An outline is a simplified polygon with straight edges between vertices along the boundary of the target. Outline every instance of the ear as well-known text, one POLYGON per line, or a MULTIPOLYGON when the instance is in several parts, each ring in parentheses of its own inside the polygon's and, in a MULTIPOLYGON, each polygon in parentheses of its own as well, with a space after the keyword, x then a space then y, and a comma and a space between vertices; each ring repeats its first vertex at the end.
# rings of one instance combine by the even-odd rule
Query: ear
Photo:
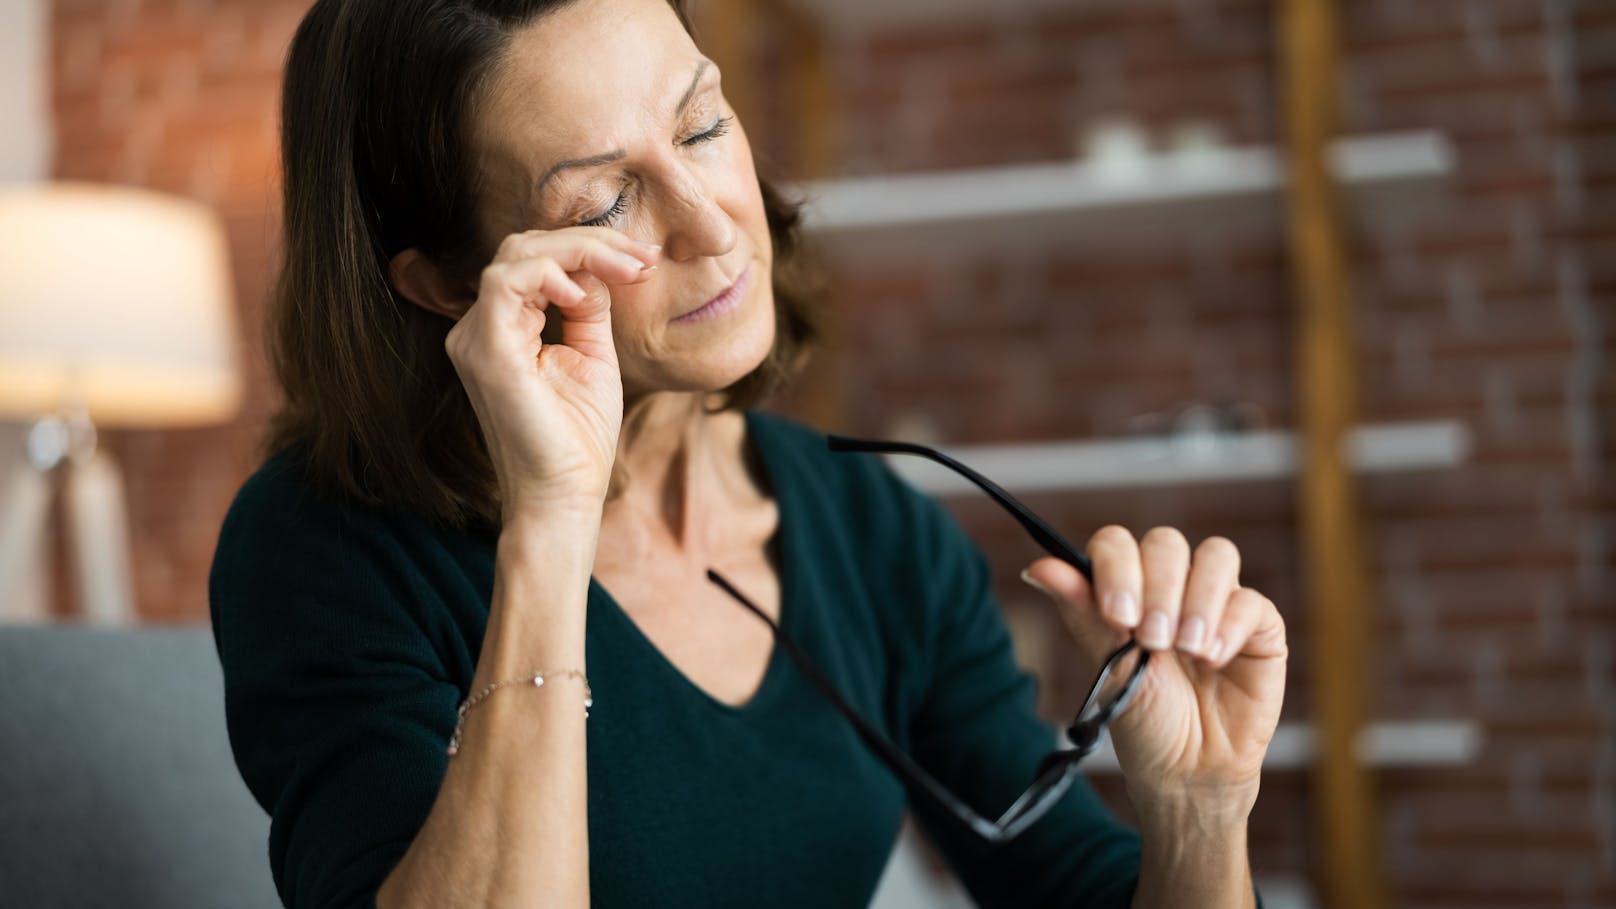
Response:
POLYGON ((457 321, 469 307, 471 302, 465 294, 456 290, 438 267, 416 248, 410 248, 394 257, 388 265, 389 279, 397 292, 422 308, 457 321))

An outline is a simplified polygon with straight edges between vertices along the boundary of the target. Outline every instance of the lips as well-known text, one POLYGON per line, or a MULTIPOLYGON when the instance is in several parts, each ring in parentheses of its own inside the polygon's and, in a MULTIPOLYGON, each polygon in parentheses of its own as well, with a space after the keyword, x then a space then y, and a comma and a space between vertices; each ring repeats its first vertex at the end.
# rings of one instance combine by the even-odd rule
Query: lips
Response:
POLYGON ((743 297, 751 283, 752 269, 749 265, 733 283, 700 307, 671 320, 682 324, 699 322, 718 317, 735 308, 743 297))

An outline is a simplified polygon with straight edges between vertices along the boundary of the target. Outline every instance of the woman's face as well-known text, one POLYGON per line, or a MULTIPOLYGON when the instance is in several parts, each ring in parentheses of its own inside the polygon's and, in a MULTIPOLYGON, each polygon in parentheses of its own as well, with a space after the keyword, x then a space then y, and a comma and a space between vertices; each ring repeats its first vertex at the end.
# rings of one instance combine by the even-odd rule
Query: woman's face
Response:
POLYGON ((476 116, 474 143, 485 173, 480 216, 486 237, 496 243, 506 235, 535 228, 552 230, 580 224, 607 225, 635 239, 663 245, 663 260, 648 281, 610 288, 613 329, 627 397, 663 390, 710 391, 721 389, 745 376, 768 355, 776 329, 771 281, 772 247, 759 186, 745 134, 722 96, 718 69, 700 53, 665 0, 590 0, 568 4, 516 33, 476 116), (737 304, 702 309, 739 280, 737 304))

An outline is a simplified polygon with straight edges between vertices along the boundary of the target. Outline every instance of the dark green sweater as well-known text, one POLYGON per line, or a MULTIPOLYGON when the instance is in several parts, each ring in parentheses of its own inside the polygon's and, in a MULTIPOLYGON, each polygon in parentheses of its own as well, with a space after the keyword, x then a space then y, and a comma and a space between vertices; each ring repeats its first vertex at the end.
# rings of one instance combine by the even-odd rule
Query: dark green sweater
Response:
MULTIPOLYGON (((283 452, 245 482, 223 523, 210 579, 211 616, 225 676, 228 724, 236 761, 249 788, 271 816, 269 860, 283 901, 296 909, 366 906, 429 812, 448 761, 445 748, 483 640, 494 573, 495 531, 449 531, 404 513, 332 504, 310 495, 292 458, 283 452)), ((596 907, 849 907, 866 905, 892 850, 906 804, 904 789, 776 647, 756 697, 739 709, 712 699, 675 669, 598 584, 590 584, 585 654, 595 702, 587 727, 591 898, 596 907)), ((1017 669, 983 558, 944 510, 897 479, 877 458, 827 452, 822 436, 777 417, 748 413, 747 430, 780 505, 781 622, 856 707, 981 813, 994 816, 1025 788, 1055 732, 1035 717, 1033 682, 1017 669)), ((1139 843, 1080 781, 1057 809, 1012 844, 984 847, 918 813, 938 847, 982 906, 1126 906, 1138 875, 1139 843)))

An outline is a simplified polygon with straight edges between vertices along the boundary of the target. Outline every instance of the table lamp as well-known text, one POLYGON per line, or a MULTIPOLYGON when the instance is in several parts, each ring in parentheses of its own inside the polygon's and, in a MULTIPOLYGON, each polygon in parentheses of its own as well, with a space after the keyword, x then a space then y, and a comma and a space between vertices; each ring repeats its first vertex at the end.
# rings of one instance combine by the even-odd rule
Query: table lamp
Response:
POLYGON ((0 458, 15 465, 0 494, 0 604, 12 599, 22 578, 37 566, 49 507, 48 474, 62 465, 69 537, 83 614, 93 624, 121 624, 134 620, 128 561, 128 534, 121 483, 114 462, 95 443, 96 427, 157 428, 225 422, 236 412, 243 392, 235 354, 234 304, 223 232, 217 215, 201 204, 144 190, 76 183, 0 186, 0 418, 29 422, 25 458, 0 458))

